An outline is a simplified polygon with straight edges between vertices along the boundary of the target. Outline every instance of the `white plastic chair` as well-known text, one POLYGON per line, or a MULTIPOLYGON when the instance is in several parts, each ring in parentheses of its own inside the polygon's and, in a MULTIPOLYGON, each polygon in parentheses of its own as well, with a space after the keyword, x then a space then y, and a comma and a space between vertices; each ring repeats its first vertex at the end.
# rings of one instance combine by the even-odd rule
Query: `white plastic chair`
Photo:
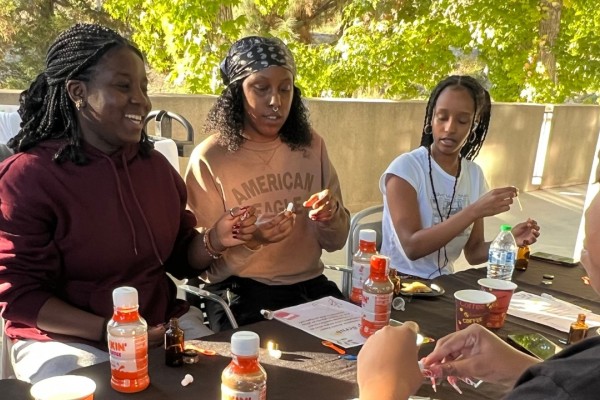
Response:
MULTIPOLYGON (((232 327, 237 330, 238 325, 233 314, 228 305, 221 297, 204 289, 202 283, 198 286, 188 284, 187 280, 179 280, 169 275, 177 285, 178 289, 178 298, 186 299, 185 293, 191 294, 200 298, 199 306, 204 315, 205 323, 210 327, 209 321, 204 300, 208 300, 219 304, 224 310, 232 327)), ((150 139, 154 141, 155 149, 164 155, 173 167, 180 173, 179 162, 179 153, 177 143, 172 139, 159 136, 150 136, 150 139)), ((190 124, 183 117, 177 114, 162 112, 166 116, 170 116, 177 115, 177 121, 181 122, 186 128, 190 124)), ((161 115, 159 112, 154 111, 147 117, 146 122, 150 121, 152 116, 161 115)))
POLYGON ((174 140, 167 138, 158 137, 154 136, 150 136, 150 138, 154 143, 154 148, 165 156, 170 163, 176 170, 178 172, 180 172, 178 152, 177 146, 174 140))

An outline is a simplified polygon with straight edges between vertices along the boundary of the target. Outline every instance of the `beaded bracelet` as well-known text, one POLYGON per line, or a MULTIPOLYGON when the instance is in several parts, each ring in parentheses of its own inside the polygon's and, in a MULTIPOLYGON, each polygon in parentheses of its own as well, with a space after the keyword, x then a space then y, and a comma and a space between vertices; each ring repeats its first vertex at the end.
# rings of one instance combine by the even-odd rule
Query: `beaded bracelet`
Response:
POLYGON ((223 254, 219 252, 214 249, 211 244, 209 236, 210 232, 213 228, 212 227, 207 229, 204 233, 203 242, 206 250, 209 255, 214 259, 219 259, 222 255, 223 254))

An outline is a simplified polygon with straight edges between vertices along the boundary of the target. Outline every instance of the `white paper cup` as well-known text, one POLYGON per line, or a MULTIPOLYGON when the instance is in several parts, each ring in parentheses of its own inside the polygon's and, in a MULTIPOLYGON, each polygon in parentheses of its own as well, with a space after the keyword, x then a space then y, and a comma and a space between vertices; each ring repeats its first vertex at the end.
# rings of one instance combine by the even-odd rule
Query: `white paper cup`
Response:
POLYGON ((461 330, 474 323, 480 324, 485 326, 488 318, 491 304, 496 301, 496 296, 488 292, 481 290, 474 290, 469 289, 465 290, 460 290, 454 293, 456 308, 456 331, 461 330))
POLYGON ((35 383, 31 388, 30 393, 35 400, 93 400, 96 387, 95 382, 91 379, 83 376, 71 375, 65 375, 48 378, 35 383))

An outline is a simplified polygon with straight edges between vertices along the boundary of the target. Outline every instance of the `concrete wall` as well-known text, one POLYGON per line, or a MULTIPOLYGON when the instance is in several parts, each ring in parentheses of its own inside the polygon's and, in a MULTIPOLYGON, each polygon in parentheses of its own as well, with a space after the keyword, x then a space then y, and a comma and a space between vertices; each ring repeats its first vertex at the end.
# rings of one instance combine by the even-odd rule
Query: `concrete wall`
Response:
POLYGON ((513 103, 494 103, 492 107, 492 114, 488 134, 478 156, 475 160, 482 168, 491 188, 507 186, 514 186, 523 191, 530 191, 538 188, 531 183, 540 133, 545 107, 541 105, 537 105, 513 103))
POLYGON ((546 188, 561 186, 567 186, 575 184, 587 183, 593 163, 600 126, 600 110, 599 106, 577 105, 558 105, 553 107, 552 126, 545 161, 541 187, 546 188))
MULTIPOLYGON (((418 146, 424 117, 425 101, 390 101, 343 99, 307 99, 312 125, 325 138, 330 156, 340 176, 345 203, 352 212, 382 202, 378 181, 381 174, 395 157, 418 146)), ((522 191, 530 191, 539 188, 531 183, 545 107, 541 105, 510 103, 494 103, 492 109, 492 120, 486 141, 476 161, 483 169, 490 187, 515 186, 522 191)), ((555 107, 542 184, 544 188, 587 183, 589 178, 600 125, 600 107, 562 105, 555 107)), ((170 95, 152 95, 153 109, 164 109, 180 114, 190 121, 194 129, 194 145, 199 143, 207 136, 202 133, 205 118, 216 97, 200 95, 170 95)), ((0 91, 0 104, 18 104, 18 91, 0 91)), ((173 122, 173 138, 185 139, 185 133, 178 123, 173 122)), ((180 158, 182 174, 187 164, 187 158, 180 158)), ((149 133, 153 134, 153 125, 149 124, 149 133)))

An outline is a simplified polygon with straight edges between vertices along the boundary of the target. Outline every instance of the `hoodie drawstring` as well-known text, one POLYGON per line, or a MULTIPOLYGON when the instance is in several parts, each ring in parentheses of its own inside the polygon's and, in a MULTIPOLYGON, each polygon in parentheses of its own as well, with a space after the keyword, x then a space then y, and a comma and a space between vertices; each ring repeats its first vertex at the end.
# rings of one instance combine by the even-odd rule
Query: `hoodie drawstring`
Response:
POLYGON ((150 238, 151 245, 155 255, 160 264, 161 265, 165 265, 159 253, 156 243, 155 238, 151 229, 149 223, 141 206, 135 192, 131 179, 128 168, 127 160, 124 153, 122 153, 122 160, 129 186, 131 190, 134 201, 137 207, 143 221, 145 227, 150 238))
MULTIPOLYGON (((115 165, 111 158, 105 154, 101 155, 108 160, 113 172, 115 178, 121 206, 126 216, 131 232, 133 243, 133 250, 135 255, 138 255, 137 244, 137 237, 132 218, 126 206, 119 176, 115 165)), ((164 264, 159 254, 155 241, 154 236, 151 231, 148 222, 136 196, 131 180, 127 166, 127 162, 124 152, 122 156, 122 161, 126 174, 129 186, 133 196, 136 205, 139 211, 150 238, 151 243, 154 253, 161 265, 164 264)))

